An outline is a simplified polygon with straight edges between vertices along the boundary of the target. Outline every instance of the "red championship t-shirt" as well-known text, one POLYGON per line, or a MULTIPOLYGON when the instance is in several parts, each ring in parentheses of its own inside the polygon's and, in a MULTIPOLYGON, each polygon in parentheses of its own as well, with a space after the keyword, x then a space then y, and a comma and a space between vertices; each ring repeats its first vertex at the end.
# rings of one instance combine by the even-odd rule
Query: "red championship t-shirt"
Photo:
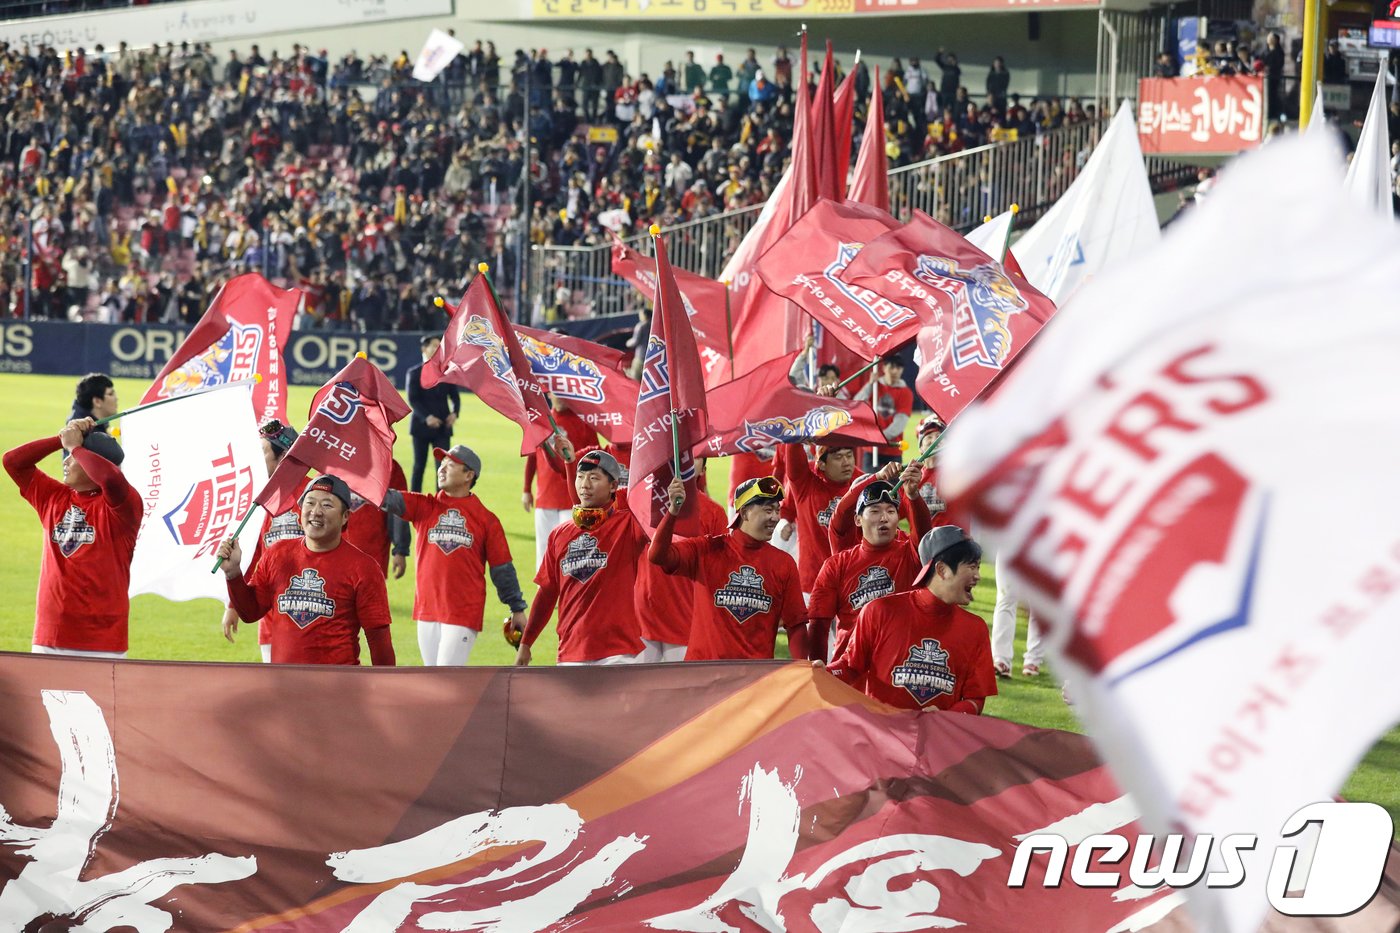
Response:
MULTIPOLYGON (((312 477, 306 476, 301 479, 297 485, 292 507, 276 515, 265 514, 262 530, 256 545, 246 573, 251 574, 257 566, 265 550, 273 544, 284 541, 299 541, 304 539, 304 532, 300 524, 300 499, 312 477)), ((260 619, 258 627, 258 640, 260 645, 268 645, 272 642, 267 619, 260 619)))
MULTIPOLYGON (((373 558, 387 575, 391 545, 391 522, 396 519, 380 509, 377 504, 371 503, 352 492, 351 501, 351 514, 343 534, 345 540, 373 558)), ((390 469, 389 488, 404 491, 408 485, 402 467, 393 459, 390 469)))
POLYGON ((532 645, 557 599, 558 604, 559 662, 593 661, 614 656, 639 654, 643 647, 633 596, 637 583, 639 566, 647 562, 648 537, 624 502, 617 503, 607 519, 589 532, 569 520, 554 529, 549 536, 544 559, 534 579, 540 588, 533 605, 525 640, 532 645))
POLYGON ((762 659, 773 658, 778 625, 790 630, 804 623, 805 612, 796 565, 789 555, 736 529, 722 535, 712 535, 672 541, 672 551, 679 562, 675 573, 695 578, 699 587, 688 644, 686 661, 762 659))
POLYGON ((777 448, 776 459, 778 466, 777 474, 783 482, 786 494, 795 507, 799 549, 798 569, 803 591, 810 593, 823 563, 831 554, 828 529, 832 516, 852 482, 834 483, 812 468, 801 445, 783 445, 777 448))
POLYGON ((823 565, 810 596, 807 616, 812 619, 836 619, 836 650, 839 655, 861 609, 874 600, 909 590, 921 567, 914 541, 904 531, 899 531, 893 541, 878 549, 862 539, 860 544, 831 556, 823 565))
POLYGON ((416 586, 413 616, 416 621, 446 623, 481 631, 485 603, 487 566, 499 566, 513 560, 500 520, 474 495, 454 497, 440 491, 434 496, 408 492, 402 494, 405 506, 404 517, 415 527, 417 562, 416 586))
POLYGON ((872 601, 861 611, 851 634, 829 669, 835 676, 863 690, 867 694, 894 707, 917 710, 932 707, 945 710, 966 699, 981 699, 998 693, 987 625, 979 616, 937 599, 925 587, 872 601))
MULTIPOLYGON (((667 574, 659 567, 644 558, 638 573, 635 603, 643 638, 672 645, 688 645, 692 623, 701 591, 696 581, 687 576, 667 574)), ((699 518, 702 535, 725 535, 729 521, 725 509, 705 492, 698 497, 700 511, 699 518)))
POLYGON ((125 652, 128 647, 129 584, 130 566, 143 511, 141 498, 109 461, 81 448, 73 453, 90 477, 104 485, 101 489, 81 493, 37 469, 37 462, 62 448, 56 437, 30 443, 6 455, 6 464, 23 497, 38 513, 44 535, 37 598, 34 645, 82 651, 125 652))
POLYGON ((270 630, 273 663, 359 665, 359 632, 389 626, 391 621, 384 575, 372 558, 345 542, 327 552, 314 552, 302 541, 282 541, 267 548, 252 575, 229 583, 230 596, 242 619, 262 617, 270 630))
MULTIPOLYGON (((551 456, 541 445, 526 462, 524 489, 527 493, 531 491, 531 480, 535 481, 534 507, 555 510, 571 509, 573 504, 573 464, 556 460, 551 464, 551 456)), ((571 411, 554 412, 556 423, 569 439, 576 452, 597 446, 597 433, 581 418, 571 411)))

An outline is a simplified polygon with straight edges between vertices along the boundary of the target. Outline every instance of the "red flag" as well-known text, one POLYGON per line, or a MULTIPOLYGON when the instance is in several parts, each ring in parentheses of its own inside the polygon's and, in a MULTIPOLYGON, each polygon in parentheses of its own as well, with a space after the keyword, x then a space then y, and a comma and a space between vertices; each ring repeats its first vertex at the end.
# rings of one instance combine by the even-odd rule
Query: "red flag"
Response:
POLYGON ((816 91, 811 103, 811 139, 815 198, 839 199, 845 186, 847 160, 837 160, 838 138, 834 99, 834 64, 832 43, 827 40, 825 58, 816 91))
POLYGON ((880 88, 880 73, 878 67, 874 71, 874 78, 865 129, 850 188, 849 198, 887 212, 890 208, 888 185, 888 171, 882 96, 880 88))
MULTIPOLYGON (((839 188, 836 200, 846 199, 850 160, 855 100, 854 78, 857 70, 853 67, 845 76, 835 92, 833 106, 835 121, 835 150, 833 155, 839 168, 838 176, 839 188)), ((855 64, 859 65, 859 54, 855 64)))
POLYGON ((636 409, 630 466, 629 505, 640 523, 650 534, 668 509, 666 490, 675 475, 675 448, 679 446, 680 474, 685 483, 687 499, 678 519, 677 534, 698 534, 697 484, 692 450, 708 434, 708 415, 704 383, 694 337, 686 322, 684 307, 660 236, 654 236, 658 287, 636 409))
POLYGON ((273 417, 286 421, 287 380, 283 354, 302 295, 301 291, 276 288, 259 274, 251 273, 232 278, 217 293, 212 303, 140 400, 142 404, 181 395, 191 391, 261 375, 261 381, 253 387, 252 400, 258 421, 273 417))
MULTIPOLYGON (((723 284, 685 270, 673 270, 681 299, 693 330, 707 387, 732 379, 729 356, 730 340, 726 306, 726 289, 723 284)), ((651 302, 655 303, 655 284, 654 263, 620 242, 613 245, 611 266, 613 273, 627 280, 651 302)))
POLYGON ((918 336, 923 363, 915 384, 921 396, 945 421, 950 421, 1006 369, 1056 310, 1052 302, 1022 279, 1010 277, 1000 264, 952 230, 919 211, 909 223, 870 242, 852 261, 842 276, 855 289, 865 288, 891 302, 909 302, 928 322, 918 336))
POLYGON ((474 278, 458 306, 453 310, 438 351, 422 367, 422 384, 426 389, 444 381, 469 389, 491 408, 523 427, 521 455, 530 454, 553 433, 547 402, 509 321, 504 317, 483 272, 474 278))
POLYGON ((826 398, 794 386, 787 377, 796 353, 768 362, 751 373, 707 392, 711 418, 709 437, 693 451, 698 456, 728 456, 740 453, 753 453, 780 443, 813 442, 824 445, 868 446, 886 442, 869 403, 837 398, 826 398))
POLYGON ((525 327, 517 327, 520 345, 531 366, 534 376, 545 389, 566 402, 569 408, 613 444, 629 444, 632 439, 633 418, 637 405, 639 384, 609 364, 616 357, 630 358, 611 349, 585 340, 525 327))
POLYGON ((823 327, 824 333, 838 340, 862 359, 872 360, 915 338, 921 320, 907 296, 902 300, 887 299, 869 289, 857 289, 847 284, 845 271, 865 244, 900 226, 894 218, 874 208, 851 201, 840 203, 823 200, 789 231, 788 235, 761 258, 755 271, 773 292, 795 301, 823 327))
POLYGON ((255 502, 275 516, 294 506, 297 489, 309 470, 333 474, 344 480, 354 493, 376 505, 382 502, 393 470, 393 446, 397 435, 391 426, 411 413, 407 403, 379 369, 358 355, 313 397, 306 426, 280 462, 255 502))
POLYGON ((634 355, 629 351, 620 350, 606 345, 557 331, 538 329, 517 324, 514 328, 518 336, 528 335, 538 340, 544 340, 569 352, 586 358, 606 369, 626 374, 631 367, 634 355))

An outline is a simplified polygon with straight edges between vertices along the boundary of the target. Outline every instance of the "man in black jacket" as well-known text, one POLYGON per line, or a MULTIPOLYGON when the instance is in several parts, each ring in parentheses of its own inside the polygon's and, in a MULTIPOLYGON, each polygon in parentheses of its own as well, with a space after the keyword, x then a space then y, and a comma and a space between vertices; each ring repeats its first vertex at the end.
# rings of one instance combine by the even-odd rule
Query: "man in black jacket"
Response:
MULTIPOLYGON (((423 388, 421 378, 423 363, 407 371, 405 390, 411 409, 410 435, 412 440, 413 456, 410 484, 411 492, 422 492, 423 478, 429 455, 434 447, 449 449, 451 445, 452 430, 460 411, 460 393, 455 385, 442 382, 431 388, 423 388)), ((420 342, 424 363, 435 354, 441 342, 440 336, 425 335, 420 342)))

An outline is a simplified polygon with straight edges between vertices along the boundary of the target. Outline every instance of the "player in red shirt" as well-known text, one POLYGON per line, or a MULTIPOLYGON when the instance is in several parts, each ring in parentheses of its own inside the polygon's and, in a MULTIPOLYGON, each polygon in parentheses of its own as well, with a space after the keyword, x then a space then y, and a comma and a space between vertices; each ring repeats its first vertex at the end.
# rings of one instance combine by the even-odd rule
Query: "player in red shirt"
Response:
MULTIPOLYGON (((522 505, 526 512, 534 511, 537 571, 542 564, 549 536, 553 529, 569 520, 573 503, 571 493, 572 478, 561 462, 562 445, 556 444, 541 444, 526 461, 522 505), (536 488, 532 495, 532 481, 536 488)), ((562 401, 551 394, 550 400, 555 422, 574 451, 597 445, 597 434, 581 417, 567 409, 562 401)))
POLYGON ((857 545, 834 553, 822 566, 808 602, 809 648, 822 659, 835 657, 863 607, 875 599, 909 590, 921 567, 916 544, 931 527, 927 511, 915 493, 919 467, 910 464, 896 480, 894 464, 885 466, 877 477, 863 477, 855 482, 838 507, 855 513, 862 540, 857 545), (907 501, 912 507, 911 536, 900 529, 901 505, 907 501))
POLYGON ((481 471, 481 459, 465 445, 456 445, 449 450, 433 449, 438 462, 438 493, 434 496, 389 490, 383 508, 408 520, 417 532, 416 592, 413 613, 425 666, 465 665, 483 623, 487 566, 499 599, 512 610, 511 626, 524 629, 526 603, 521 593, 506 536, 498 517, 486 508, 472 491, 481 471))
POLYGON ((799 553, 798 558, 799 575, 804 595, 810 594, 818 573, 831 552, 827 533, 831 517, 837 505, 850 487, 856 466, 855 448, 837 446, 819 447, 815 468, 807 461, 804 445, 780 445, 776 450, 776 477, 783 482, 788 497, 795 505, 799 553))
POLYGON ((893 706, 915 710, 933 709, 980 714, 986 698, 998 693, 986 622, 963 608, 970 603, 980 572, 981 548, 957 526, 945 525, 928 532, 920 542, 919 554, 924 563, 911 591, 875 599, 861 610, 851 634, 828 669, 838 678, 863 690, 867 695, 893 706))
POLYGON ((2 463, 23 497, 37 512, 44 532, 32 649, 34 653, 125 658, 128 646, 129 586, 130 565, 143 512, 141 498, 118 470, 124 454, 115 439, 95 429, 91 417, 70 421, 57 436, 35 440, 5 453, 2 463), (38 462, 61 448, 69 454, 62 464, 62 483, 37 469, 38 462))
POLYGON ((874 472, 885 463, 901 461, 902 457, 900 443, 913 409, 913 392, 905 383, 903 377, 904 364, 898 357, 886 357, 881 360, 878 379, 872 380, 854 397, 858 400, 870 400, 876 414, 877 424, 881 427, 888 444, 874 448, 866 465, 867 472, 874 472))
MULTIPOLYGON (((406 570, 406 559, 410 551, 410 534, 408 525, 401 517, 381 511, 379 507, 351 492, 351 516, 344 535, 348 542, 373 558, 387 577, 392 566, 394 580, 402 578, 406 570)), ((404 491, 408 486, 406 475, 397 460, 391 460, 390 469, 389 488, 404 491)))
MULTIPOLYGON (((783 490, 776 478, 758 478, 741 484, 734 498, 735 517, 727 534, 698 536, 673 543, 675 517, 685 502, 684 485, 677 476, 668 489, 672 505, 659 524, 647 556, 669 574, 679 574, 696 579, 702 595, 696 599, 686 661, 766 659, 773 658, 779 624, 788 630, 792 656, 805 657, 805 614, 795 562, 769 543, 778 522, 783 490)), ((658 612, 673 611, 666 607, 655 607, 658 612)))
POLYGON ((281 541, 269 546, 247 579, 240 568, 242 553, 237 538, 226 539, 219 549, 232 606, 244 621, 265 619, 271 632, 271 662, 276 663, 359 665, 359 632, 363 628, 373 665, 393 666, 396 660, 390 633, 390 615, 384 575, 373 559, 344 540, 343 533, 349 517, 351 492, 343 480, 329 474, 312 479, 299 501, 303 539, 281 541))
POLYGON ((643 648, 633 596, 648 540, 619 491, 621 466, 611 454, 595 449, 578 458, 575 479, 578 504, 572 508, 571 520, 550 533, 544 561, 534 579, 539 587, 517 654, 516 665, 529 665, 533 645, 546 626, 558 602, 559 660, 560 665, 629 663, 638 660, 643 648))

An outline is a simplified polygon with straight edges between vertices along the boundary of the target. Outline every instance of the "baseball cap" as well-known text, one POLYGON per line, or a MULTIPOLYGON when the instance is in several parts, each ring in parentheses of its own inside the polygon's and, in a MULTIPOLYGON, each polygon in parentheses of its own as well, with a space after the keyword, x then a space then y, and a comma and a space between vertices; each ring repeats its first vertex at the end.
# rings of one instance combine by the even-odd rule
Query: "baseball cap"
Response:
POLYGON ((898 485, 880 480, 869 482, 861 491, 856 502, 856 514, 862 513, 868 506, 883 502, 887 502, 897 508, 899 504, 898 485))
POLYGON ((324 474, 315 478, 308 484, 299 501, 304 500, 306 494, 311 491, 318 490, 328 492, 341 500, 347 512, 351 507, 351 491, 347 484, 340 478, 330 474, 324 474))
POLYGON ((918 553, 922 567, 911 587, 917 588, 925 584, 928 578, 932 574, 934 564, 937 558, 954 545, 971 540, 970 536, 961 528, 955 525, 942 525, 934 528, 925 534, 919 542, 918 553))
POLYGON ((289 425, 285 424, 278 419, 274 418, 264 421, 259 427, 259 436, 268 441, 274 452, 279 455, 286 453, 298 437, 298 432, 289 425))
POLYGON ((620 481, 622 472, 620 464, 612 454, 601 450, 593 450, 581 457, 576 468, 576 472, 583 472, 587 470, 598 470, 603 472, 616 482, 620 481))
POLYGON ((124 459, 124 452, 118 442, 108 434, 100 431, 91 431, 84 439, 82 447, 87 450, 102 457, 117 466, 121 465, 124 459))
POLYGON ((841 450, 850 450, 854 451, 855 447, 845 444, 838 444, 829 446, 818 446, 816 456, 816 460, 819 462, 823 461, 830 453, 841 450))
POLYGON ((917 428, 917 435, 921 436, 928 432, 936 430, 941 432, 946 429, 946 423, 936 414, 929 414, 922 419, 917 428))
POLYGON ((467 446, 459 444, 449 449, 434 448, 434 457, 439 460, 449 458, 471 470, 480 478, 481 472, 481 461, 478 455, 467 446))
POLYGON ((731 529, 739 527, 743 508, 750 504, 782 501, 784 495, 782 484, 773 476, 764 476, 746 480, 740 483, 734 493, 733 506, 735 510, 735 515, 729 526, 731 529))

